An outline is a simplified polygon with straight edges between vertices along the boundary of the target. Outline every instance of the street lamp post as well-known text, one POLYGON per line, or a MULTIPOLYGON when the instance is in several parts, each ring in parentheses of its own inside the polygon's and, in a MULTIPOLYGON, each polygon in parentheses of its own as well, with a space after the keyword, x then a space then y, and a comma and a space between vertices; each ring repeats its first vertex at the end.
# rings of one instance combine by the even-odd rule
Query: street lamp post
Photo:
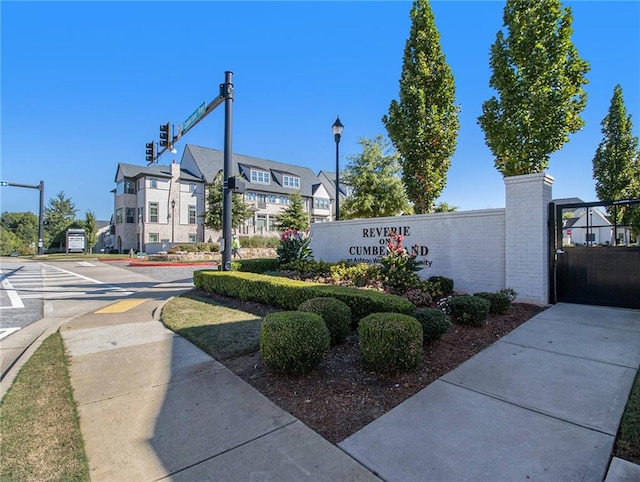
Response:
POLYGON ((339 212, 339 145, 341 137, 344 127, 340 120, 338 115, 336 120, 332 126, 332 130, 334 135, 336 146, 336 168, 335 197, 335 219, 336 221, 340 219, 339 212))
POLYGON ((175 209, 175 200, 171 200, 171 205, 172 211, 171 215, 172 219, 172 235, 171 239, 172 245, 174 242, 175 220, 175 215, 174 217, 175 209))

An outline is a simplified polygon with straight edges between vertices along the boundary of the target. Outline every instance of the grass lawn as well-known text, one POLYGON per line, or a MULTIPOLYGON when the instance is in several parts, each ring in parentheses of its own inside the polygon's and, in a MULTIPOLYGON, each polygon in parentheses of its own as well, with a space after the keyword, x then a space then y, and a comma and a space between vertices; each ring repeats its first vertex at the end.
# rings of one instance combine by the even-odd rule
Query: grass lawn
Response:
POLYGON ((89 468, 80 432, 79 422, 68 373, 68 361, 60 334, 56 333, 47 338, 41 346, 22 368, 0 406, 0 422, 1 446, 0 481, 23 481, 32 480, 45 481, 72 481, 89 480, 89 468))
POLYGON ((614 452, 616 456, 634 463, 640 464, 640 371, 636 377, 621 423, 617 438, 614 452))
POLYGON ((261 320, 265 314, 264 309, 256 305, 256 309, 254 313, 243 311, 226 306, 210 298, 188 294, 173 299, 166 304, 162 311, 161 320, 168 328, 182 336, 215 358, 221 360, 257 351, 259 347, 261 320))

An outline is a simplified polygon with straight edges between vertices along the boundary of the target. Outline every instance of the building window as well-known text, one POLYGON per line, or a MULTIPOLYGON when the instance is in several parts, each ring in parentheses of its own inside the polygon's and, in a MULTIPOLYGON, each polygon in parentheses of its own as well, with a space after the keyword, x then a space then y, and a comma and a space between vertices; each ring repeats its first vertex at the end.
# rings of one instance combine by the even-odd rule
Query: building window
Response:
POLYGON ((157 179, 150 179, 150 188, 153 189, 157 189, 157 179))
POLYGON ((254 192, 246 192, 245 195, 245 200, 249 202, 253 202, 257 201, 257 194, 254 192))
POLYGON ((135 208, 126 208, 126 223, 135 223, 135 208))
POLYGON ((158 221, 158 203, 156 202, 150 202, 149 205, 149 222, 153 223, 157 223, 158 221))
POLYGON ((265 171, 251 170, 251 182, 253 182, 265 184, 270 184, 270 177, 269 173, 265 171))
POLYGON ((272 232, 275 231, 276 231, 275 222, 275 217, 273 216, 269 216, 268 219, 268 231, 272 232))
POLYGON ((283 178, 283 186, 298 189, 300 186, 300 178, 291 176, 284 175, 283 178))
POLYGON ((125 180, 124 189, 125 193, 130 194, 135 194, 136 192, 136 188, 134 181, 130 180, 125 180))
POLYGON ((116 224, 122 224, 123 220, 123 208, 120 208, 116 209, 116 224))
POLYGON ((329 199, 319 198, 315 198, 314 201, 314 208, 328 210, 329 208, 329 199))
POLYGON ((276 195, 267 195, 266 199, 268 203, 276 203, 276 195))
POLYGON ((137 187, 138 191, 142 190, 144 187, 144 180, 143 178, 139 178, 137 182, 137 187))
POLYGON ((196 224, 196 206, 192 205, 188 205, 188 224, 196 224))
POLYGON ((266 228, 266 215, 262 214, 258 214, 257 217, 257 222, 256 227, 258 230, 262 230, 266 228))
POLYGON ((281 204, 288 205, 289 203, 289 197, 287 196, 280 196, 279 199, 279 203, 281 204))
POLYGON ((195 193, 196 191, 196 185, 192 183, 190 183, 189 186, 189 192, 191 193, 195 193))
POLYGON ((196 234, 189 234, 188 237, 188 242, 191 243, 196 243, 196 234))
POLYGON ((149 233, 149 243, 158 243, 159 241, 159 233, 149 233))

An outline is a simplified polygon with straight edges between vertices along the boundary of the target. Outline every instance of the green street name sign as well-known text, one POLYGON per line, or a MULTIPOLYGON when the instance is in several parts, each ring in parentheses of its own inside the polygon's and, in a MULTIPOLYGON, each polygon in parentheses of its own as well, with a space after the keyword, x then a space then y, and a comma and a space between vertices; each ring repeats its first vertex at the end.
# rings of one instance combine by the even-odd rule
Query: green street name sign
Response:
POLYGON ((203 102, 183 123, 182 131, 183 133, 189 129, 205 112, 205 102, 203 102))

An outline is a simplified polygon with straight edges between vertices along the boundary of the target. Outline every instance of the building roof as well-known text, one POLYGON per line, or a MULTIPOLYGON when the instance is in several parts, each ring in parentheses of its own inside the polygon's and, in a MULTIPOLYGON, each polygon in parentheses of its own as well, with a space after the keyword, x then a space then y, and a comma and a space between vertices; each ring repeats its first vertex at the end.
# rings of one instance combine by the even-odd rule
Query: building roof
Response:
MULTIPOLYGON (((287 194, 299 192, 303 196, 312 197, 314 190, 314 185, 318 185, 318 178, 310 168, 294 165, 238 154, 232 154, 232 175, 240 174, 245 182, 246 189, 251 191, 287 194), (270 184, 251 182, 251 170, 265 171, 269 173, 270 184), (283 185, 283 175, 296 177, 300 178, 300 189, 290 188, 283 185)), ((223 151, 187 144, 184 151, 189 152, 206 182, 211 183, 219 172, 223 170, 223 151)))
MULTIPOLYGON (((143 176, 148 176, 162 178, 171 178, 171 165, 162 165, 154 163, 147 166, 141 166, 123 163, 119 163, 117 172, 115 181, 117 180, 117 174, 120 170, 125 178, 137 178, 143 176)), ((192 173, 187 170, 181 168, 180 177, 181 180, 190 181, 201 181, 201 179, 197 177, 192 173)))

